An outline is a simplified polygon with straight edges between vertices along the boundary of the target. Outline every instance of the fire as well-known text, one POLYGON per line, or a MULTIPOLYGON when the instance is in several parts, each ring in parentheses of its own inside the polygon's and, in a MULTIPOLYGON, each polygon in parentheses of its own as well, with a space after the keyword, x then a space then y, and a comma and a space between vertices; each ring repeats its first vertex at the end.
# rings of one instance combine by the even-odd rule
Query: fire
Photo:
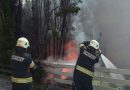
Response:
MULTIPOLYGON (((68 62, 69 63, 76 62, 76 61, 78 57, 78 50, 76 45, 74 41, 73 40, 69 40, 69 41, 65 43, 64 48, 65 54, 63 58, 63 62, 68 62)), ((73 72, 73 70, 68 68, 61 68, 60 70, 63 72, 73 72)), ((47 78, 52 78, 57 77, 57 76, 53 74, 49 74, 48 73, 47 78)), ((63 75, 59 76, 58 77, 62 79, 66 79, 70 77, 68 77, 63 75)), ((53 56, 51 59, 50 57, 48 60, 53 60, 53 56)), ((53 53, 51 54, 53 55, 53 53)))
MULTIPOLYGON (((68 61, 71 62, 76 61, 78 57, 78 53, 76 45, 73 40, 71 40, 66 43, 64 48, 65 52, 64 61, 68 61)), ((74 70, 70 69, 63 68, 62 71, 63 72, 71 72, 74 70)), ((67 79, 67 77, 65 76, 61 76, 61 79, 67 79)))
POLYGON ((72 61, 77 59, 78 53, 76 45, 74 42, 74 41, 71 40, 66 43, 64 48, 65 52, 64 61, 72 61))

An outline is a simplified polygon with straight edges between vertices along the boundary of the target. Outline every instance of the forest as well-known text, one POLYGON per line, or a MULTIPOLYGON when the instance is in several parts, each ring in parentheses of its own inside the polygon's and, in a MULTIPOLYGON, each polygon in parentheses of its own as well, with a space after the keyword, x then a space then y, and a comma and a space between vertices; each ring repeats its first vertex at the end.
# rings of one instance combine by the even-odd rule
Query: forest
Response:
POLYGON ((44 59, 44 60, 48 58, 49 56, 53 56, 55 60, 64 56, 65 52, 64 47, 65 43, 72 39, 71 35, 70 30, 73 30, 71 17, 77 14, 80 9, 77 5, 78 3, 82 3, 82 1, 80 0, 0 0, 0 63, 7 64, 9 64, 10 56, 12 52, 13 52, 15 48, 16 40, 20 37, 25 37, 29 40, 31 45, 28 51, 32 54, 33 58, 33 59, 37 59, 39 60, 44 59))

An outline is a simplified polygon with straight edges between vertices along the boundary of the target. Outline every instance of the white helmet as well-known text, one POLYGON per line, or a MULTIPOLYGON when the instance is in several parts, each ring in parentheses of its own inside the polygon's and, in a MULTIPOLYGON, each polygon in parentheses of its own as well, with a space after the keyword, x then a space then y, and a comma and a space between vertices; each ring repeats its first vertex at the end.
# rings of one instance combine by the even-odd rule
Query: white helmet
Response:
POLYGON ((24 48, 28 48, 30 45, 29 46, 29 41, 24 37, 20 37, 17 41, 17 42, 16 46, 24 48))
POLYGON ((89 46, 93 47, 95 49, 99 49, 99 45, 98 41, 94 40, 91 40, 89 46))

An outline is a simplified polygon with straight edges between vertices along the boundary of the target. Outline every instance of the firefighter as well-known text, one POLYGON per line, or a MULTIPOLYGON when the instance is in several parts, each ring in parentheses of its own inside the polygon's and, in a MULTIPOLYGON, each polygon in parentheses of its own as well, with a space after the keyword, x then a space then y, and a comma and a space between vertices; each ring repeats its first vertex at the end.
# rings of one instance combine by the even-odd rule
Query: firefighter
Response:
POLYGON ((93 90, 92 81, 94 74, 94 64, 98 62, 99 60, 99 58, 101 54, 101 50, 99 48, 99 44, 96 40, 93 40, 89 41, 84 41, 84 42, 80 44, 80 53, 77 61, 75 67, 74 71, 73 78, 72 90, 93 90))
POLYGON ((12 74, 11 78, 12 82, 12 90, 32 90, 32 76, 30 71, 31 69, 35 69, 36 67, 32 59, 30 54, 28 52, 27 54, 27 49, 30 45, 29 46, 29 41, 24 37, 22 37, 17 40, 16 49, 14 53, 12 54, 11 58, 12 74))

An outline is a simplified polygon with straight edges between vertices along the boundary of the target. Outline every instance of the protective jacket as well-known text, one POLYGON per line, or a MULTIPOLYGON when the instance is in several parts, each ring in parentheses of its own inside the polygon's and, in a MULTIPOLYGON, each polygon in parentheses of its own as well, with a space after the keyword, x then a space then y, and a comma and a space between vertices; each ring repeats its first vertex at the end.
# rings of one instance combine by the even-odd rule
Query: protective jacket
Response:
POLYGON ((12 71, 12 75, 11 79, 12 77, 12 82, 17 83, 31 83, 32 81, 32 76, 30 71, 30 67, 31 69, 34 65, 33 61, 32 60, 31 55, 25 52, 23 53, 24 52, 20 53, 19 53, 15 52, 17 53, 12 54, 11 59, 12 71))
POLYGON ((87 41, 80 44, 80 54, 77 61, 76 65, 82 66, 83 67, 93 72, 94 70, 94 64, 98 62, 99 60, 100 54, 95 52, 97 51, 91 47, 88 46, 89 42, 90 41, 87 41), (84 44, 84 46, 81 45, 84 44))
POLYGON ((73 77, 74 81, 73 79, 74 83, 73 81, 73 90, 93 90, 92 84, 92 80, 94 73, 94 64, 98 62, 99 61, 100 53, 95 49, 89 46, 88 46, 90 42, 88 41, 86 41, 80 44, 80 52, 77 62, 75 66, 73 77))

